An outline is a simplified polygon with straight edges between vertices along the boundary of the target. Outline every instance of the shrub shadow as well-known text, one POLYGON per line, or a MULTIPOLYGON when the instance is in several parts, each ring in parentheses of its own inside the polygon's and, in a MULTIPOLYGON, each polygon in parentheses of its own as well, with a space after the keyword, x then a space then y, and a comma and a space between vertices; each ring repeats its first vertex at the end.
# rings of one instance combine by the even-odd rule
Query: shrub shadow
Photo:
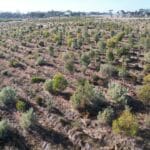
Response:
POLYGON ((73 148, 73 144, 69 139, 69 138, 61 133, 55 131, 51 129, 52 130, 46 129, 48 128, 42 127, 42 126, 38 124, 39 125, 37 125, 33 127, 32 126, 32 130, 33 130, 39 135, 41 139, 47 142, 49 142, 55 145, 60 145, 66 150, 71 148, 72 146, 73 148))
POLYGON ((26 139, 22 136, 16 131, 12 131, 12 129, 8 131, 8 136, 4 139, 0 139, 0 148, 3 149, 4 149, 5 146, 10 147, 12 147, 19 150, 31 150, 31 147, 26 143, 28 142, 24 140, 26 139))

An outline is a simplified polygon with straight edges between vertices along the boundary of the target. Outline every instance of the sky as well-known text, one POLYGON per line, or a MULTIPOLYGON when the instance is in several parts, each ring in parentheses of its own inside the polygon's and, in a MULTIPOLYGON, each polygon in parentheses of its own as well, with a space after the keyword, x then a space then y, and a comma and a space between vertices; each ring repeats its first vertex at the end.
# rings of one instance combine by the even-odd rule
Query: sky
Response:
POLYGON ((85 12, 92 11, 96 11, 103 12, 112 9, 115 11, 120 10, 137 10, 141 8, 150 9, 150 0, 0 0, 0 12, 8 11, 11 12, 25 12, 23 13, 34 11, 43 11, 58 10, 63 11, 67 10, 78 11, 87 11, 85 12))

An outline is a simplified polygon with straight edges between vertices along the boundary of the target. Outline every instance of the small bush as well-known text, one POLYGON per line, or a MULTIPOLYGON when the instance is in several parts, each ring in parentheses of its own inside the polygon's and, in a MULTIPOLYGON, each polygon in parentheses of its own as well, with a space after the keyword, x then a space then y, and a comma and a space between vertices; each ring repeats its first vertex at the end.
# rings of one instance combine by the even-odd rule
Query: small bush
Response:
POLYGON ((107 51, 106 56, 107 60, 110 61, 114 61, 115 58, 113 52, 111 51, 107 51))
POLYGON ((9 126, 6 120, 1 120, 0 123, 0 139, 4 139, 7 135, 9 127, 9 126))
POLYGON ((79 48, 77 39, 73 39, 72 42, 71 46, 73 50, 74 49, 78 49, 79 48))
POLYGON ((87 54, 82 54, 81 59, 81 64, 85 66, 85 67, 89 67, 88 66, 90 63, 90 56, 87 54))
POLYGON ((144 80, 144 84, 150 84, 150 74, 146 75, 148 76, 145 76, 143 80, 144 80))
POLYGON ((19 122, 21 127, 24 129, 27 129, 34 125, 36 121, 36 118, 32 108, 30 110, 22 114, 20 118, 20 122, 19 122))
POLYGON ((150 104, 150 85, 148 84, 141 86, 137 91, 137 95, 140 100, 141 100, 146 104, 150 104))
POLYGON ((26 103, 20 100, 18 101, 17 101, 16 105, 16 109, 19 111, 24 112, 26 109, 26 103))
POLYGON ((114 39, 112 38, 107 40, 107 45, 106 43, 107 47, 112 48, 114 48, 116 45, 116 43, 114 39))
POLYGON ((130 111, 129 109, 126 109, 119 118, 113 121, 113 123, 112 127, 114 132, 116 133, 120 133, 122 132, 126 134, 127 135, 131 136, 135 136, 137 134, 138 130, 138 123, 135 117, 130 111))
POLYGON ((105 52, 106 47, 106 43, 103 41, 99 41, 97 45, 99 50, 101 51, 99 52, 105 52))
POLYGON ((36 65, 37 65, 41 66, 46 64, 46 60, 42 57, 38 57, 36 61, 36 65))
POLYGON ((14 103, 16 100, 16 93, 14 89, 10 87, 6 87, 2 89, 0 93, 0 104, 3 105, 8 105, 14 103))
POLYGON ((121 84, 117 83, 110 83, 109 86, 108 90, 108 94, 112 99, 113 101, 121 103, 126 104, 127 102, 126 96, 128 91, 127 88, 123 87, 121 84))
POLYGON ((73 52, 68 51, 68 52, 63 53, 63 57, 62 55, 64 61, 65 61, 68 60, 66 61, 70 60, 74 61, 75 60, 75 56, 73 52))
POLYGON ((58 73, 53 77, 53 81, 52 79, 53 83, 53 90, 57 92, 62 91, 64 91, 66 88, 68 84, 67 80, 66 80, 62 74, 58 73))
POLYGON ((147 114, 144 119, 144 121, 147 127, 150 127, 150 114, 147 114))
POLYGON ((118 57, 120 57, 124 55, 128 55, 129 50, 127 48, 123 47, 116 49, 116 53, 118 57))
POLYGON ((44 82, 44 86, 45 90, 51 93, 53 93, 53 82, 50 78, 49 80, 46 80, 45 84, 44 82))
POLYGON ((54 98, 52 96, 50 97, 49 98, 46 102, 46 107, 47 111, 51 111, 51 110, 53 107, 54 106, 53 101, 52 99, 54 98))
POLYGON ((104 98, 101 93, 95 91, 95 90, 92 85, 90 85, 88 81, 84 81, 82 84, 78 85, 78 86, 75 92, 72 96, 71 98, 71 102, 74 108, 80 111, 88 111, 89 108, 94 108, 95 106, 99 106, 96 104, 99 104, 102 100, 103 102, 104 98))
POLYGON ((97 119, 105 123, 111 124, 113 119, 114 119, 114 112, 113 108, 109 107, 103 110, 105 111, 101 112, 101 110, 98 114, 97 119))
POLYGON ((100 69, 100 73, 105 77, 110 77, 114 75, 115 73, 116 75, 116 68, 113 66, 109 64, 105 64, 101 65, 100 69))
POLYGON ((36 83, 45 82, 45 79, 41 77, 37 77, 35 76, 33 77, 32 77, 31 81, 32 83, 36 83))
POLYGON ((148 52, 144 54, 144 58, 145 62, 150 64, 150 52, 148 52))
POLYGON ((62 74, 59 73, 55 75, 52 80, 47 80, 44 85, 46 90, 49 91, 49 92, 55 94, 53 93, 57 93, 65 90, 68 84, 67 80, 64 78, 62 74))
POLYGON ((65 69, 71 73, 73 73, 75 70, 74 62, 71 60, 67 61, 65 63, 65 69))
POLYGON ((50 56, 54 56, 54 49, 51 45, 48 49, 50 56))
POLYGON ((80 77, 79 77, 77 81, 78 86, 84 86, 87 81, 86 78, 80 77))
POLYGON ((10 60, 9 63, 10 67, 14 67, 15 68, 19 67, 22 68, 23 66, 18 60, 12 59, 14 60, 10 60))
POLYGON ((123 67, 119 69, 118 72, 119 77, 124 78, 126 78, 129 74, 129 73, 125 67, 123 67))
POLYGON ((150 64, 145 64, 144 67, 144 72, 146 73, 150 72, 150 64))

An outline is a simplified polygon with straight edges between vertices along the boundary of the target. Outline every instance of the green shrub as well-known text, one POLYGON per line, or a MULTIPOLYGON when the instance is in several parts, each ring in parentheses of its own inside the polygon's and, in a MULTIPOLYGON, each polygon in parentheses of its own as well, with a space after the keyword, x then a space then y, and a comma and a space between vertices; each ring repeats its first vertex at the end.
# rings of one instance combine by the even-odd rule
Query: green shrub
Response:
POLYGON ((18 60, 12 59, 14 60, 10 60, 9 63, 10 67, 14 67, 15 68, 19 67, 23 67, 23 66, 18 60))
POLYGON ((109 64, 105 64, 101 65, 100 69, 100 73, 105 77, 110 77, 114 75, 115 73, 116 75, 116 68, 113 66, 109 64))
POLYGON ((97 119, 105 123, 111 124, 113 119, 114 119, 114 112, 113 108, 109 107, 103 110, 105 111, 101 112, 101 110, 98 114, 97 119))
POLYGON ((53 90, 53 82, 50 78, 49 80, 46 80, 44 84, 44 86, 45 90, 51 93, 55 92, 53 90))
POLYGON ((149 50, 150 48, 150 38, 148 37, 147 37, 144 42, 144 46, 146 50, 149 50))
POLYGON ((45 79, 41 77, 37 77, 35 76, 33 77, 32 77, 31 81, 32 83, 36 83, 45 82, 45 79))
POLYGON ((63 59, 65 63, 65 66, 64 66, 66 70, 70 72, 71 73, 73 73, 75 71, 75 67, 74 62, 75 58, 74 53, 70 52, 65 53, 63 55, 63 59))
POLYGON ((144 121, 147 127, 150 127, 150 114, 147 114, 144 119, 144 121))
POLYGON ((14 103, 16 100, 16 93, 14 89, 10 87, 6 87, 2 89, 0 93, 0 105, 6 105, 14 103))
POLYGON ((108 39, 107 41, 107 45, 106 43, 107 47, 112 48, 113 48, 117 45, 116 44, 115 40, 111 38, 112 39, 108 39))
POLYGON ((107 40, 107 47, 114 48, 119 41, 121 41, 124 36, 124 33, 122 32, 120 33, 119 33, 111 38, 107 40))
POLYGON ((116 48, 116 53, 118 57, 120 57, 124 55, 128 55, 129 51, 130 50, 124 47, 122 47, 117 49, 116 48))
POLYGON ((144 54, 144 58, 145 62, 150 64, 150 52, 147 52, 144 54))
POLYGON ((71 60, 67 61, 65 63, 65 69, 71 73, 73 73, 75 70, 74 62, 71 60))
POLYGON ((16 106, 17 110, 23 112, 26 110, 26 103, 20 100, 18 102, 17 100, 16 106))
POLYGON ((51 110, 53 107, 54 106, 53 101, 53 97, 52 96, 50 97, 49 98, 46 102, 46 107, 47 111, 51 111, 51 110))
POLYGON ((90 85, 88 81, 84 81, 82 84, 78 85, 77 89, 76 90, 72 96, 71 99, 72 106, 76 109, 80 111, 80 110, 83 111, 88 111, 88 108, 90 108, 94 107, 100 102, 103 100, 104 100, 104 98, 101 93, 95 91, 95 90, 92 85, 90 85))
POLYGON ((146 73, 150 72, 150 64, 145 64, 144 67, 144 72, 146 73))
POLYGON ((103 41, 99 41, 97 45, 99 50, 101 51, 99 52, 105 52, 106 47, 106 43, 103 41))
POLYGON ((66 88, 68 84, 67 80, 66 80, 62 74, 58 73, 53 77, 53 81, 52 79, 53 83, 53 90, 57 92, 62 91, 64 91, 66 88))
POLYGON ((77 81, 78 86, 84 86, 87 81, 86 78, 80 77, 79 77, 77 81))
POLYGON ((32 108, 30 110, 22 114, 20 118, 20 122, 19 122, 21 127, 24 129, 27 129, 34 125, 36 121, 36 118, 32 108))
POLYGON ((68 37, 67 40, 67 46, 70 47, 71 47, 73 40, 72 38, 68 37))
POLYGON ((113 52, 111 51, 107 51, 106 56, 106 57, 108 61, 113 61, 115 59, 114 56, 113 52))
POLYGON ((73 39, 72 42, 71 47, 74 49, 78 49, 79 48, 78 45, 77 39, 73 39))
POLYGON ((63 55, 63 60, 65 61, 68 60, 66 61, 70 60, 74 61, 75 57, 73 52, 67 51, 69 52, 65 52, 63 55))
POLYGON ((51 45, 48 49, 50 56, 54 56, 54 49, 51 45))
POLYGON ((143 80, 144 80, 144 84, 150 84, 150 74, 146 75, 148 76, 145 76, 143 80))
POLYGON ((41 66, 46 64, 46 60, 42 57, 38 57, 36 61, 36 65, 37 65, 41 66))
POLYGON ((91 60, 92 59, 96 57, 96 50, 92 49, 91 49, 88 54, 91 60))
POLYGON ((66 80, 62 74, 59 73, 55 75, 51 81, 51 79, 46 81, 44 85, 46 90, 49 91, 49 92, 55 94, 53 93, 57 93, 65 90, 68 84, 67 80, 66 80))
POLYGON ((94 41, 97 43, 98 42, 100 37, 101 37, 100 34, 101 33, 96 33, 94 36, 94 41))
POLYGON ((131 136, 135 136, 137 134, 138 130, 138 123, 135 117, 130 111, 129 109, 126 109, 119 118, 113 121, 113 123, 112 128, 115 133, 120 133, 122 132, 126 134, 127 135, 131 136))
POLYGON ((120 84, 118 83, 110 83, 109 86, 108 90, 108 94, 111 98, 113 101, 118 102, 124 104, 128 103, 127 102, 127 100, 126 96, 128 91, 127 88, 126 88, 120 84))
POLYGON ((88 66, 90 63, 90 58, 88 54, 84 53, 83 55, 82 53, 81 60, 81 64, 85 66, 85 67, 89 67, 88 66))
POLYGON ((141 100, 146 104, 150 104, 150 85, 148 84, 141 86, 137 91, 137 95, 140 100, 141 100))
POLYGON ((129 73, 125 67, 120 68, 118 69, 118 73, 119 77, 126 78, 129 74, 129 73))
POLYGON ((114 39, 117 41, 115 42, 121 41, 125 34, 124 32, 120 32, 122 33, 118 33, 118 34, 114 36, 114 39))
POLYGON ((2 139, 6 137, 8 133, 9 127, 9 126, 6 120, 1 120, 0 123, 0 139, 2 139))

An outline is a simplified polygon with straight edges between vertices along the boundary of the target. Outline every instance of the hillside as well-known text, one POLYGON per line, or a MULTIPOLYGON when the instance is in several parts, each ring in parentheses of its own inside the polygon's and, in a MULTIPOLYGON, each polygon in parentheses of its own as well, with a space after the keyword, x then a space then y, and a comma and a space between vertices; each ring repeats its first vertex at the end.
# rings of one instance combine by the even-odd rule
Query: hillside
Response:
POLYGON ((55 17, 50 19, 30 19, 19 21, 0 22, 0 121, 0 149, 23 150, 80 150, 128 150, 138 150, 136 149, 146 150, 150 149, 150 117, 149 113, 150 103, 150 19, 120 19, 85 17, 65 17, 59 18, 55 17))

